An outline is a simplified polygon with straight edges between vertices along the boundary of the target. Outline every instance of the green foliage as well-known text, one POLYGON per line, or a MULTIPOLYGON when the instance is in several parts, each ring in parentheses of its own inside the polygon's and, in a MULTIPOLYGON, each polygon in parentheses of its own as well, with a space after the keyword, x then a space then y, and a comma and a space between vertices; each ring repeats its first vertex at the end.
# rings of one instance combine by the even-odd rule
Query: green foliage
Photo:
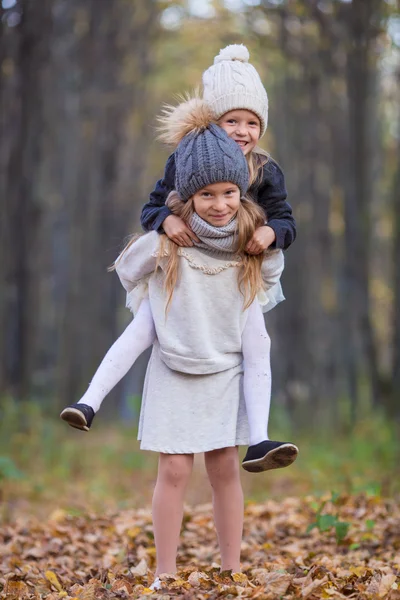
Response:
POLYGON ((156 472, 155 455, 139 452, 136 428, 123 426, 104 427, 101 417, 96 419, 96 429, 87 433, 72 429, 58 418, 58 412, 52 407, 33 402, 19 403, 4 399, 1 403, 2 415, 0 422, 0 482, 7 483, 7 498, 27 498, 34 502, 48 501, 56 506, 63 505, 72 510, 78 510, 85 499, 98 507, 110 500, 118 500, 122 498, 140 498, 150 473, 156 472), (140 485, 136 485, 135 478, 146 472, 140 485))
POLYGON ((319 425, 312 429, 299 430, 295 418, 292 424, 287 420, 283 410, 273 405, 271 423, 269 429, 275 439, 291 439, 299 448, 299 456, 293 467, 285 470, 285 477, 289 478, 302 476, 307 483, 303 493, 311 492, 315 495, 321 495, 333 487, 340 492, 355 493, 364 492, 368 497, 390 496, 400 492, 400 481, 397 475, 400 452, 400 439, 394 422, 384 417, 383 412, 364 409, 362 418, 351 431, 330 425, 323 427, 319 425))
MULTIPOLYGON (((328 502, 327 500, 322 502, 317 511, 314 522, 309 525, 306 531, 309 532, 316 528, 321 532, 325 532, 329 531, 333 528, 335 531, 336 539, 337 543, 341 543, 346 537, 351 523, 341 521, 338 514, 323 514, 322 512, 328 502)), ((330 502, 335 506, 338 502, 341 495, 335 492, 331 492, 330 502)))
POLYGON ((375 525, 375 521, 371 519, 367 519, 365 523, 366 527, 368 531, 372 531, 375 525))
MULTIPOLYGON (((86 433, 72 429, 58 418, 58 410, 51 406, 36 402, 18 403, 4 398, 1 403, 0 436, 0 480, 8 498, 13 503, 25 498, 39 506, 49 504, 69 510, 81 510, 84 502, 90 502, 94 508, 101 508, 107 503, 126 507, 150 502, 157 469, 157 453, 139 451, 136 428, 119 421, 111 422, 103 418, 102 412, 98 415, 90 432, 86 433)), ((354 436, 342 436, 322 429, 300 435, 290 430, 288 421, 276 415, 270 429, 276 439, 291 439, 299 446, 300 452, 298 459, 291 468, 274 470, 258 477, 242 472, 246 500, 264 501, 268 497, 314 494, 318 496, 335 487, 329 501, 339 508, 343 493, 363 492, 369 496, 391 495, 399 491, 396 454, 398 445, 393 425, 381 419, 367 420, 358 426, 354 436)), ((345 527, 337 517, 335 521, 317 503, 312 507, 316 514, 314 526, 323 531, 335 530, 338 541, 346 537, 345 527)), ((192 481, 188 493, 188 503, 209 500, 209 488, 204 483, 204 474, 199 471, 192 481)), ((139 410, 139 398, 132 398, 132 409, 139 410)), ((365 523, 365 531, 369 532, 374 523, 365 523)))
POLYGON ((10 457, 6 456, 0 456, 0 483, 5 480, 19 480, 24 478, 24 474, 17 468, 14 462, 10 457))

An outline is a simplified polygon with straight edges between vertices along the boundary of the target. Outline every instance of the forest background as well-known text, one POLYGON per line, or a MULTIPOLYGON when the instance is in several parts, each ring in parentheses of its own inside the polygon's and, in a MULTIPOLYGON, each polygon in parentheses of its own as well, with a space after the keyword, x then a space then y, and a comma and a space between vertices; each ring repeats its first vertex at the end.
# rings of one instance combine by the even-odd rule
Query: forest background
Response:
MULTIPOLYGON (((396 0, 67 0, 2 0, 0 39, 0 326, 0 480, 10 500, 54 498, 73 479, 76 483, 70 505, 79 504, 78 486, 87 497, 104 501, 111 493, 124 502, 132 492, 132 472, 140 499, 148 498, 147 485, 154 476, 153 458, 139 453, 134 432, 148 353, 144 355, 108 399, 89 436, 57 422, 61 408, 80 399, 103 355, 130 319, 116 274, 106 273, 130 233, 140 230, 139 213, 163 170, 169 151, 156 141, 156 116, 164 102, 174 103, 177 94, 194 89, 220 49, 230 43, 245 43, 269 95, 269 126, 261 145, 282 165, 299 237, 287 252, 283 284, 287 300, 268 316, 267 325, 273 344, 273 388, 271 437, 291 438, 301 446, 300 459, 290 471, 271 474, 269 494, 339 489, 376 489, 391 494, 399 491, 400 385, 400 16, 396 0)), ((244 479, 250 495, 265 494, 265 480, 244 479)), ((193 497, 204 497, 201 484, 193 497)))

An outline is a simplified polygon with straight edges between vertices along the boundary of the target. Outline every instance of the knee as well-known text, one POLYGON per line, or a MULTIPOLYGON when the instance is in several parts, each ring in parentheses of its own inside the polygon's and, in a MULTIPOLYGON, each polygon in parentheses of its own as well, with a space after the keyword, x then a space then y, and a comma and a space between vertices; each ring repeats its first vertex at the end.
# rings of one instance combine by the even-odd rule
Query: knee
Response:
POLYGON ((207 473, 212 487, 217 488, 221 486, 225 486, 230 483, 234 482, 238 479, 240 479, 238 453, 237 448, 231 447, 208 452, 205 456, 205 461, 207 473))
POLYGON ((193 457, 186 455, 161 455, 160 459, 159 476, 165 484, 176 488, 186 486, 191 474, 193 461, 193 457))

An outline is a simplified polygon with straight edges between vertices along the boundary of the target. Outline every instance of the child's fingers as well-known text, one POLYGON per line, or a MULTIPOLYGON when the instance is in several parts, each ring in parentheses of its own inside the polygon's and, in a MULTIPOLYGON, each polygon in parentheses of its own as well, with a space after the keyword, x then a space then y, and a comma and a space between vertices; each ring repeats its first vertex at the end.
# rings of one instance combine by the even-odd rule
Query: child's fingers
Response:
POLYGON ((260 254, 263 250, 260 244, 256 243, 258 242, 251 241, 246 247, 246 252, 249 254, 255 255, 260 254))
POLYGON ((189 233, 188 233, 185 232, 180 235, 180 241, 183 242, 179 245, 185 246, 189 246, 189 247, 193 246, 193 242, 189 233))
POLYGON ((192 231, 190 227, 186 225, 185 228, 186 229, 182 232, 186 235, 187 234, 189 238, 192 243, 189 245, 192 246, 193 244, 193 242, 200 242, 200 241, 196 234, 192 231))
POLYGON ((187 226, 183 234, 185 238, 186 243, 184 244, 187 246, 194 246, 193 242, 200 242, 200 241, 196 234, 187 226))
POLYGON ((246 247, 246 251, 249 253, 253 253, 256 249, 256 242, 255 244, 254 240, 250 240, 246 247))

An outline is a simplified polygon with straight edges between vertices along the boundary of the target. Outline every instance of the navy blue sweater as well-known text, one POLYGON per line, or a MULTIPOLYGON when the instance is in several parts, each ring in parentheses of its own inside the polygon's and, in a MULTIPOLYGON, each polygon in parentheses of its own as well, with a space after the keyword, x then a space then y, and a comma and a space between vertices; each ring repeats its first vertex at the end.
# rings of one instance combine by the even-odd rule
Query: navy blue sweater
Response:
MULTIPOLYGON (((275 232, 276 240, 271 247, 287 249, 296 238, 296 226, 291 207, 286 200, 287 196, 283 173, 279 165, 270 157, 263 167, 263 177, 259 184, 253 184, 249 190, 249 194, 264 210, 268 224, 275 232)), ((158 181, 154 190, 150 195, 150 200, 144 205, 141 215, 141 224, 145 231, 155 230, 163 234, 162 222, 172 213, 165 204, 168 194, 175 188, 175 157, 173 153, 167 160, 163 179, 158 181)))

